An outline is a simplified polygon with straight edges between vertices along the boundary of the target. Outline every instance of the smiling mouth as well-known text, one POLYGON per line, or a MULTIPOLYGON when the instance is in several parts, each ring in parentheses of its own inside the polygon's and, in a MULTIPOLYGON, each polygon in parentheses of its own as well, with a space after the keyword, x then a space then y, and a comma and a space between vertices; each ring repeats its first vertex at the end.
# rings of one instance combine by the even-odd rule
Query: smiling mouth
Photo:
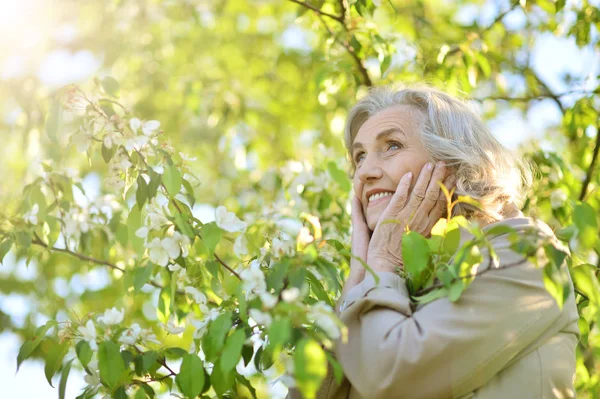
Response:
POLYGON ((376 205, 386 201, 390 199, 393 196, 389 195, 386 195, 388 196, 385 196, 369 202, 367 206, 367 208, 369 208, 376 205))

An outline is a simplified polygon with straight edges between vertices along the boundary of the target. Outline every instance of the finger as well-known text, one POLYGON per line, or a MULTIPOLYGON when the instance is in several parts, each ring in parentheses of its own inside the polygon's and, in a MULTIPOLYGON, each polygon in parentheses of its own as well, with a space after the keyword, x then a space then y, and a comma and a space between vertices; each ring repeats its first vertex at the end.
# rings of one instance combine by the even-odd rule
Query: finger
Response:
POLYGON ((421 203, 420 207, 425 214, 429 214, 436 204, 440 196, 444 196, 439 185, 444 179, 446 174, 446 167, 444 162, 438 162, 435 167, 426 190, 425 197, 421 203))
POLYGON ((417 209, 425 197, 428 185, 432 175, 434 167, 433 163, 429 162, 424 165, 414 186, 412 189, 407 205, 413 210, 417 209))
POLYGON ((393 219, 397 218, 397 213, 404 208, 408 200, 409 196, 409 191, 411 182, 413 177, 412 172, 408 172, 401 178, 398 185, 396 190, 392 196, 388 205, 379 220, 378 224, 385 220, 389 219, 393 219))
MULTIPOLYGON (((351 217, 352 223, 352 254, 361 258, 365 261, 367 257, 369 243, 370 241, 370 232, 363 214, 361 200, 355 195, 352 202, 352 213, 351 217)), ((352 259, 351 263, 351 267, 358 266, 357 261, 358 260, 352 259)))

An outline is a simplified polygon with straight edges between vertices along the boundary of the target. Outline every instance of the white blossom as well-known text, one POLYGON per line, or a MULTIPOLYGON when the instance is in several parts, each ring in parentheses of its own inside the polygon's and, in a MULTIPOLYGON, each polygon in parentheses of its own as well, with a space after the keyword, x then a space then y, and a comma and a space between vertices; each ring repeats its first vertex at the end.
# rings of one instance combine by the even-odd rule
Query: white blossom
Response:
POLYGON ((133 132, 137 132, 137 131, 141 126, 142 125, 141 121, 137 118, 132 118, 131 120, 130 118, 129 125, 130 127, 133 132))
POLYGON ((268 313, 263 312, 257 309, 253 308, 249 310, 249 316, 257 323, 264 326, 269 327, 272 322, 272 316, 268 313))
POLYGON ((306 245, 314 241, 314 237, 311 235, 310 230, 306 227, 302 227, 297 237, 297 242, 301 245, 306 245))
POLYGON ((309 312, 309 317, 332 339, 338 339, 340 336, 340 330, 338 326, 333 319, 333 310, 330 306, 325 303, 321 301, 322 302, 318 302, 312 306, 309 312))
POLYGON ((93 140, 93 134, 82 126, 81 126, 77 132, 71 136, 71 141, 76 147, 79 152, 86 152, 92 144, 93 140))
POLYGON ((111 149, 113 145, 117 146, 121 144, 122 142, 122 137, 119 135, 120 134, 112 129, 110 129, 105 135, 103 139, 103 143, 106 148, 111 149))
POLYGON ((90 371, 91 374, 87 374, 83 377, 85 381, 90 387, 95 388, 100 386, 101 382, 98 370, 98 362, 95 360, 93 360, 88 363, 87 369, 90 371))
POLYGON ((158 165, 153 167, 154 172, 155 172, 162 175, 164 172, 164 166, 160 165, 158 165))
POLYGON ((294 255, 296 244, 296 242, 290 238, 288 238, 287 234, 282 234, 281 239, 277 238, 273 238, 272 243, 272 250, 273 254, 277 257, 290 256, 294 255))
POLYGON ((277 303, 277 297, 267 292, 264 292, 259 295, 262 302, 264 306, 268 309, 270 309, 274 307, 277 303))
POLYGON ((242 281, 242 287, 246 292, 246 298, 248 299, 254 296, 253 294, 260 294, 266 292, 266 283, 264 274, 261 269, 260 264, 257 260, 253 260, 249 268, 244 269, 240 274, 242 281))
POLYGON ((135 137, 130 137, 125 140, 124 145, 125 149, 129 152, 135 149, 135 150, 139 150, 143 148, 149 141, 149 138, 146 136, 133 136, 135 137))
POLYGON ((156 203, 156 199, 154 199, 146 206, 147 215, 146 222, 151 230, 159 230, 162 226, 164 224, 168 222, 168 218, 164 214, 162 208, 156 203))
POLYGON ((204 306, 207 302, 207 297, 201 292, 196 288, 191 286, 187 286, 184 290, 185 292, 193 297, 195 303, 200 304, 204 304, 204 306))
POLYGON ((284 301, 290 303, 295 301, 299 298, 300 294, 300 290, 296 287, 291 287, 287 289, 286 289, 281 292, 281 296, 284 301))
POLYGON ((172 238, 176 244, 180 247, 181 251, 181 256, 185 258, 189 255, 189 247, 191 244, 189 237, 180 233, 176 231, 173 234, 172 238))
POLYGON ((138 323, 134 323, 131 327, 125 330, 121 335, 118 341, 121 343, 128 345, 133 345, 136 343, 142 332, 142 330, 138 323))
POLYGON ((23 216, 23 219, 27 222, 34 225, 37 225, 38 221, 37 215, 39 211, 39 206, 37 203, 33 205, 32 209, 23 216))
POLYGON ((146 226, 143 226, 136 230, 135 235, 140 238, 147 238, 149 230, 146 226))
POLYGON ((90 318, 85 326, 81 326, 77 329, 82 336, 82 339, 88 342, 92 350, 97 351, 98 347, 96 341, 96 328, 92 320, 90 318))
POLYGON ((563 206, 568 198, 568 195, 563 189, 559 188, 554 190, 553 190, 550 196, 550 200, 551 206, 553 209, 557 209, 563 206))
POLYGON ((156 120, 151 120, 143 123, 142 127, 142 131, 144 135, 149 136, 153 134, 160 126, 160 122, 156 120))
POLYGON ((107 309, 104 314, 104 315, 98 318, 98 321, 106 325, 113 325, 118 324, 122 322, 124 317, 124 311, 123 309, 119 311, 119 310, 114 307, 111 309, 107 309))
POLYGON ((88 232, 90 227, 88 221, 88 216, 86 210, 77 210, 76 208, 72 208, 66 216, 64 220, 65 232, 67 236, 74 236, 78 237, 82 233, 88 232))
POLYGON ((171 237, 166 237, 162 239, 155 238, 149 243, 145 245, 149 250, 149 257, 152 262, 159 265, 163 266, 167 266, 170 258, 173 259, 178 257, 180 253, 180 249, 178 243, 171 237))
POLYGON ((125 186, 125 182, 124 179, 117 175, 113 175, 108 177, 104 180, 104 182, 107 188, 114 191, 118 191, 122 190, 125 186))
POLYGON ((190 157, 186 154, 182 152, 179 152, 180 157, 185 161, 196 161, 197 159, 197 157, 190 157))
POLYGON ((236 215, 232 212, 228 212, 225 206, 220 206, 216 208, 215 214, 216 224, 222 229, 229 232, 241 232, 246 230, 247 224, 236 217, 236 215))
POLYGON ((245 234, 241 234, 236 237, 233 248, 235 254, 240 258, 248 254, 248 250, 247 245, 248 243, 245 234))
POLYGON ((171 334, 178 335, 185 331, 185 327, 176 325, 175 316, 171 315, 166 325, 162 324, 166 331, 170 333, 171 334))

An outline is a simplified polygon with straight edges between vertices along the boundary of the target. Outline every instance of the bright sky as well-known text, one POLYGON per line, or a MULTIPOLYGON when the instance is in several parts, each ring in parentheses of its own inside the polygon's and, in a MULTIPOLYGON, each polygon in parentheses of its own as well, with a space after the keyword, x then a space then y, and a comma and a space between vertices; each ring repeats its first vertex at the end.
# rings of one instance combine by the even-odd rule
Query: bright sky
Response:
MULTIPOLYGON (((40 0, 0 0, 0 81, 25 73, 35 73, 47 86, 56 87, 71 83, 84 82, 99 72, 102 62, 95 54, 85 50, 74 53, 64 50, 51 52, 33 64, 28 56, 30 50, 44 48, 48 36, 43 34, 48 25, 42 23, 39 4, 40 0), (20 24, 26 12, 31 24, 20 24), (34 26, 33 22, 41 28, 23 30, 23 26, 34 26), (21 47, 15 46, 15 38, 20 38, 21 47), (10 49, 21 48, 28 51, 15 52, 10 49)), ((533 51, 533 66, 539 74, 555 92, 561 93, 569 89, 561 83, 561 77, 568 73, 577 77, 589 77, 588 83, 584 88, 594 88, 598 83, 592 78, 600 73, 600 55, 591 49, 579 50, 573 40, 558 39, 549 34, 539 37, 533 51)), ((15 376, 16 358, 20 344, 18 338, 13 333, 2 333, 0 337, 0 385, 3 397, 26 399, 56 397, 57 391, 46 383, 42 361, 26 361, 15 376)), ((557 124, 560 120, 560 114, 555 104, 548 99, 536 103, 525 116, 510 110, 503 112, 489 124, 496 137, 507 146, 514 148, 525 139, 539 136, 546 127, 557 124)), ((19 321, 31 308, 31 302, 19 295, 0 295, 0 309, 19 321)), ((305 50, 307 33, 295 26, 285 32, 281 39, 282 45, 305 50)), ((488 1, 483 13, 477 16, 473 13, 477 9, 466 9, 457 17, 462 23, 478 17, 482 22, 494 19, 496 1, 488 1)), ((8 260, 0 269, 0 274, 14 272, 24 280, 31 279, 36 267, 25 268, 24 261, 17 264, 8 260)), ((84 385, 82 373, 72 369, 68 384, 66 398, 73 398, 79 394, 84 385)), ((72 25, 65 25, 53 30, 54 40, 67 44, 77 37, 77 31, 72 25)), ((506 15, 506 21, 511 29, 518 29, 525 20, 521 9, 506 15)), ((73 289, 81 289, 88 284, 92 286, 108 277, 98 276, 83 277, 73 289)), ((212 214, 212 209, 199 207, 198 212, 205 216, 212 214)), ((520 77, 507 77, 512 85, 519 85, 520 77)), ((14 117, 13 111, 0 117, 9 118, 14 117)), ((98 184, 90 180, 89 189, 98 184)), ((52 13, 48 13, 45 20, 52 19, 52 13)), ((575 98, 564 97, 567 101, 575 98)))

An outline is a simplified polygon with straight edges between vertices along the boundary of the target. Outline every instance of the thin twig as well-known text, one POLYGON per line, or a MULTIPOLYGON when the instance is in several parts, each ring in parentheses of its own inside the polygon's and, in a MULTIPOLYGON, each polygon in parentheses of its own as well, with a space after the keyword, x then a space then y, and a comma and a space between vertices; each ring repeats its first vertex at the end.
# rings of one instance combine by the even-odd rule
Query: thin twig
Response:
MULTIPOLYGON (((494 268, 490 267, 487 269, 472 275, 460 276, 453 279, 452 278, 452 282, 465 279, 473 278, 484 274, 492 270, 500 270, 521 265, 527 262, 527 258, 521 259, 521 261, 506 265, 494 268)), ((435 284, 431 286, 419 291, 415 293, 415 296, 420 296, 428 293, 438 288, 443 288, 445 284, 435 284)))
MULTIPOLYGON (((124 269, 110 262, 103 260, 98 259, 85 255, 72 251, 67 248, 60 248, 52 247, 45 243, 35 234, 35 239, 32 240, 32 244, 38 245, 43 247, 51 251, 57 252, 64 253, 77 258, 81 260, 90 262, 96 264, 106 266, 115 270, 125 273, 124 269)), ((154 281, 149 281, 148 284, 160 289, 164 288, 162 285, 154 281)), ((183 292, 178 290, 177 293, 183 294, 183 292)))
POLYGON ((600 149, 600 119, 597 122, 597 129, 595 146, 593 151, 591 163, 588 167, 585 179, 583 183, 579 198, 580 201, 584 201, 586 196, 588 187, 591 181, 596 164, 598 156, 600 149))
POLYGON ((339 2, 342 14, 341 17, 326 13, 308 3, 296 0, 288 0, 305 7, 315 12, 318 17, 324 25, 329 33, 334 37, 332 38, 343 46, 353 59, 356 64, 359 71, 362 76, 364 84, 369 87, 374 86, 368 74, 367 70, 363 64, 361 59, 347 40, 339 40, 323 19, 324 15, 338 22, 348 34, 350 31, 346 24, 345 17, 347 12, 347 8, 344 0, 340 0, 339 2))
POLYGON ((344 24, 344 20, 343 16, 339 16, 328 13, 323 11, 307 2, 305 2, 297 0, 288 0, 290 1, 304 7, 309 9, 320 15, 328 17, 337 21, 344 24))

